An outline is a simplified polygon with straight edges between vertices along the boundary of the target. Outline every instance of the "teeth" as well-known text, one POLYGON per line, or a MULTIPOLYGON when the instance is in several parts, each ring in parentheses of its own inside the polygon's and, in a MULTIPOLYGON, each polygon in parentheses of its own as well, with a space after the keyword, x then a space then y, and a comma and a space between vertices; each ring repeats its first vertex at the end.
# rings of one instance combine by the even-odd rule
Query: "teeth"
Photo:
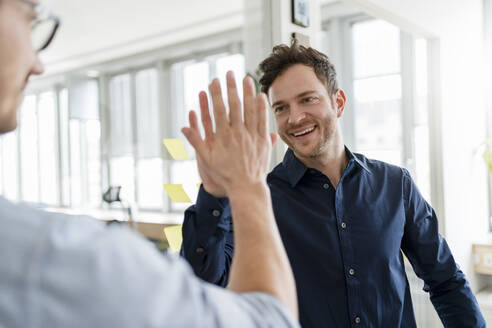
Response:
POLYGON ((297 136, 295 137, 306 134, 314 130, 315 127, 311 127, 313 128, 309 128, 300 132, 294 134, 294 136, 297 136))

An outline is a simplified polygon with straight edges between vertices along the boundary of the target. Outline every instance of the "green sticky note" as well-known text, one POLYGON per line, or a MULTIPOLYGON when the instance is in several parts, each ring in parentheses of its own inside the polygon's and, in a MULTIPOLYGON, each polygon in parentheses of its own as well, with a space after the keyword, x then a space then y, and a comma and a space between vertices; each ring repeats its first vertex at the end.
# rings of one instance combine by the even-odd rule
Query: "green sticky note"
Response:
POLYGON ((483 154, 482 156, 487 166, 490 173, 492 173, 492 152, 490 150, 486 149, 483 154))
POLYGON ((179 160, 189 160, 189 158, 184 147, 182 140, 178 139, 164 139, 163 142, 168 151, 174 159, 179 160))
POLYGON ((178 203, 191 203, 191 200, 186 193, 182 185, 180 184, 165 184, 164 187, 169 196, 173 202, 178 203))

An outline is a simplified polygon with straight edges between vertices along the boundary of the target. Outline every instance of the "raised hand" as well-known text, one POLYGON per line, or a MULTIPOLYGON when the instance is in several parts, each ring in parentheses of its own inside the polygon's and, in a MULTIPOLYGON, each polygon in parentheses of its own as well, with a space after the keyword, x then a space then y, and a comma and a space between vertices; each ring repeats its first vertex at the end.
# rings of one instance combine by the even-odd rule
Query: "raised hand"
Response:
POLYGON ((206 92, 200 92, 200 105, 202 121, 205 133, 204 140, 200 134, 196 113, 192 110, 189 115, 190 127, 181 130, 196 151, 198 167, 205 189, 216 197, 223 197, 234 191, 245 189, 250 185, 264 184, 269 166, 272 145, 276 140, 276 134, 268 135, 268 117, 266 96, 262 94, 256 96, 253 80, 247 76, 243 81, 244 122, 241 113, 241 102, 238 95, 235 80, 232 72, 227 72, 227 86, 229 109, 229 115, 227 115, 219 82, 216 78, 210 85, 209 89, 212 99, 216 130, 214 133, 206 92))

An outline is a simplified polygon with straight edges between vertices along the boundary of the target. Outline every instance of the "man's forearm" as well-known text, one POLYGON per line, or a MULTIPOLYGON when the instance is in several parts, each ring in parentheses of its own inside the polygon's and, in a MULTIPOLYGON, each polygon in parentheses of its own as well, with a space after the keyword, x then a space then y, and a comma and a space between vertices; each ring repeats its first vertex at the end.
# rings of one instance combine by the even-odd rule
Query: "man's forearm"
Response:
POLYGON ((235 232, 235 251, 230 274, 228 288, 236 292, 243 292, 260 291, 274 295, 286 304, 297 317, 297 301, 295 284, 292 271, 275 222, 269 189, 265 182, 230 191, 229 196, 235 232))
POLYGON ((479 328, 484 328, 486 324, 476 299, 462 271, 459 269, 453 278, 438 286, 430 290, 430 298, 443 323, 444 327, 449 328, 466 328, 470 327, 479 328))

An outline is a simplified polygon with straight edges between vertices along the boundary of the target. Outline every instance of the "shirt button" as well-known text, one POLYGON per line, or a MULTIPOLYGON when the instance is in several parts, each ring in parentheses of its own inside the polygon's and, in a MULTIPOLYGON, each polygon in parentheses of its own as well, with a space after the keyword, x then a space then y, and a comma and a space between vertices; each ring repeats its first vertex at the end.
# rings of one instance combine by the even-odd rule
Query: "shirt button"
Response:
POLYGON ((354 320, 356 324, 359 324, 361 322, 361 318, 357 316, 356 318, 355 316, 355 320, 354 320))
POLYGON ((200 247, 198 249, 197 247, 195 251, 197 252, 195 253, 200 253, 204 252, 204 249, 200 247))
POLYGON ((341 226, 344 230, 346 228, 346 224, 347 223, 343 222, 342 221, 341 226))
POLYGON ((218 210, 213 210, 212 214, 215 218, 216 217, 220 216, 221 212, 218 210))
POLYGON ((325 183, 324 185, 323 183, 323 188, 326 189, 330 188, 329 187, 329 184, 325 183))
POLYGON ((355 270, 352 268, 349 269, 349 274, 353 276, 355 274, 355 270))

